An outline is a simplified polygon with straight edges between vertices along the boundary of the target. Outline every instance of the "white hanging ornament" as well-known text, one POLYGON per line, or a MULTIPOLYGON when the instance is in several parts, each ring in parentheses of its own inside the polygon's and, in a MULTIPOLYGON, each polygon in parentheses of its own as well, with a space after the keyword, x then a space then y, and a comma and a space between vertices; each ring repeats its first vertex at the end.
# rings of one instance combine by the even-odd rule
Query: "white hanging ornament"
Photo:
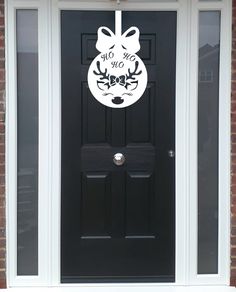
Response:
POLYGON ((139 37, 140 33, 138 27, 131 27, 123 34, 121 34, 121 11, 116 11, 116 35, 107 27, 100 27, 98 30, 98 37, 96 47, 100 54, 94 59, 89 68, 88 73, 88 85, 93 96, 101 103, 106 106, 114 108, 123 108, 131 105, 140 99, 146 89, 147 83, 147 71, 143 61, 135 54, 140 50, 139 37))

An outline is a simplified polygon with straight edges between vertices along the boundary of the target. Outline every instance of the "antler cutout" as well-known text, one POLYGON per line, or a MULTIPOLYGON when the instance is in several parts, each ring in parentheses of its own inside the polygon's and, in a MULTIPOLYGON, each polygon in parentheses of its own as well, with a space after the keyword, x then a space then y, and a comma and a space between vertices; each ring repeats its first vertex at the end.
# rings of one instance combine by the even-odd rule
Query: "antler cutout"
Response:
POLYGON ((97 73, 94 69, 93 73, 98 76, 102 76, 100 78, 100 80, 107 80, 107 82, 97 81, 98 87, 101 89, 99 86, 100 83, 104 83, 104 86, 105 84, 108 88, 109 90, 110 86, 109 81, 110 74, 107 74, 107 69, 106 67, 104 72, 102 72, 100 64, 100 61, 97 61, 96 63, 98 71, 97 73))

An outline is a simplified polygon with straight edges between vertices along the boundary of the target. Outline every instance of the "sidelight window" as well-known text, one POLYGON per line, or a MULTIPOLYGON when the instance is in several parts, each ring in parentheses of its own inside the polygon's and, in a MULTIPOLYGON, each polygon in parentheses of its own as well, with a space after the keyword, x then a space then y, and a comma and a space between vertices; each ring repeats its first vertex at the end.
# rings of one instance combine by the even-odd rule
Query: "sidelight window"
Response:
POLYGON ((37 275, 38 271, 38 15, 37 10, 26 10, 20 9, 16 11, 16 29, 17 69, 17 164, 17 275, 37 275))
POLYGON ((216 11, 200 11, 199 16, 199 50, 198 69, 200 73, 200 78, 198 86, 198 274, 216 274, 218 271, 218 222, 218 202, 219 198, 218 193, 218 149, 219 109, 219 69, 220 47, 220 12, 216 11))

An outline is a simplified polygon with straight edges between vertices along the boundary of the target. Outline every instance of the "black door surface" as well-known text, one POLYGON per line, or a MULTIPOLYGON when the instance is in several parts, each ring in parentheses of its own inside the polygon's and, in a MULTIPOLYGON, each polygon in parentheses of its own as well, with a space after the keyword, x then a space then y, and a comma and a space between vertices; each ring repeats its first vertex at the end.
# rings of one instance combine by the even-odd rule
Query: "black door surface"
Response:
POLYGON ((114 32, 115 13, 111 11, 61 11, 61 62, 62 102, 61 207, 61 279, 62 283, 92 282, 175 282, 175 158, 168 155, 168 150, 175 150, 175 84, 176 50, 176 12, 123 12, 123 32, 131 26, 137 26, 140 30, 140 40, 141 50, 137 53, 145 63, 148 74, 148 83, 145 93, 138 102, 125 109, 111 109, 99 103, 91 94, 87 84, 87 76, 88 68, 93 59, 99 53, 95 48, 97 37, 97 29, 101 26, 107 26, 114 32), (126 160, 124 166, 116 166, 113 162, 113 155, 118 152, 124 154, 126 160))

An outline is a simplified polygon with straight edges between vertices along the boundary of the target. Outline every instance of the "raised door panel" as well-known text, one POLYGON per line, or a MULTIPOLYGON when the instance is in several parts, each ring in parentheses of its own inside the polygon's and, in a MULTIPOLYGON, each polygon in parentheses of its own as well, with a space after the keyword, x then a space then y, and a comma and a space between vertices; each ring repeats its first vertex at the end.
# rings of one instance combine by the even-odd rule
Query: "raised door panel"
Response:
POLYGON ((82 128, 83 144, 93 144, 106 143, 110 143, 111 127, 111 110, 97 102, 91 94, 86 82, 83 82, 82 87, 82 91, 81 95, 82 99, 81 115, 82 119, 82 128))
POLYGON ((144 172, 128 172, 126 178, 126 226, 125 230, 126 238, 143 238, 141 239, 150 238, 155 238, 154 224, 155 216, 155 193, 154 186, 153 177, 152 173, 144 172))
POLYGON ((110 238, 111 232, 111 182, 110 177, 108 173, 84 173, 82 177, 82 186, 81 207, 82 207, 80 224, 81 226, 81 239, 87 239, 110 238))
POLYGON ((126 144, 141 143, 145 143, 154 144, 154 138, 155 116, 154 114, 155 110, 155 83, 148 83, 147 88, 144 93, 143 97, 135 104, 131 107, 127 108, 126 113, 127 111, 126 122, 126 144))

